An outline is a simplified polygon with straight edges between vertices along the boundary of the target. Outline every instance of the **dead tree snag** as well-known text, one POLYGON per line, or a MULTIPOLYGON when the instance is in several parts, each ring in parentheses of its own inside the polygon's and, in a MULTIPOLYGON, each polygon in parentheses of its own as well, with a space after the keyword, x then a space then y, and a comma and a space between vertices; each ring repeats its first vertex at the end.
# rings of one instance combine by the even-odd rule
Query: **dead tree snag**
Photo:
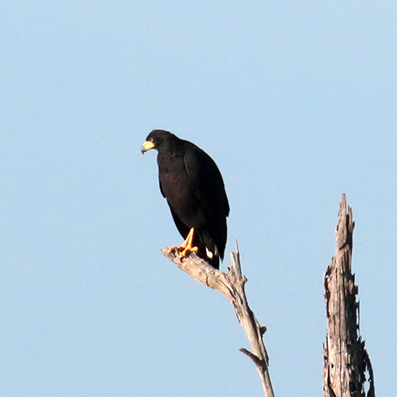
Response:
POLYGON ((234 308, 238 321, 244 328, 251 345, 252 353, 246 349, 239 349, 245 354, 252 359, 256 366, 261 378, 264 391, 266 397, 274 397, 274 394, 268 369, 269 360, 263 340, 263 335, 266 331, 266 327, 261 326, 249 306, 247 300, 245 292, 245 285, 247 278, 243 276, 241 268, 239 252, 231 254, 232 263, 225 274, 219 270, 215 269, 196 255, 192 254, 182 259, 174 253, 169 253, 167 249, 162 249, 163 254, 178 266, 182 270, 189 274, 192 278, 208 287, 220 291, 231 302, 234 308))
POLYGON ((358 288, 355 284, 355 277, 351 270, 353 235, 354 224, 351 206, 347 207, 345 194, 343 194, 339 212, 339 218, 336 230, 336 252, 325 273, 324 279, 326 312, 328 321, 328 328, 324 350, 323 383, 324 397, 375 397, 373 372, 369 356, 365 348, 365 343, 359 334, 359 321, 358 317, 359 303, 356 299, 358 288))

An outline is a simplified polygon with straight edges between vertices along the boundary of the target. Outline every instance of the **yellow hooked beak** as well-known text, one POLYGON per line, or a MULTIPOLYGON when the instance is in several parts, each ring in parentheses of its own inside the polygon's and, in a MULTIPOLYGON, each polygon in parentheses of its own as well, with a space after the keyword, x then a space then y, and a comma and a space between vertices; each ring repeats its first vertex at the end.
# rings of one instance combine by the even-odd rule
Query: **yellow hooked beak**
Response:
POLYGON ((145 141, 147 142, 144 142, 141 148, 141 153, 143 154, 147 151, 154 148, 155 147, 154 143, 150 141, 145 141))

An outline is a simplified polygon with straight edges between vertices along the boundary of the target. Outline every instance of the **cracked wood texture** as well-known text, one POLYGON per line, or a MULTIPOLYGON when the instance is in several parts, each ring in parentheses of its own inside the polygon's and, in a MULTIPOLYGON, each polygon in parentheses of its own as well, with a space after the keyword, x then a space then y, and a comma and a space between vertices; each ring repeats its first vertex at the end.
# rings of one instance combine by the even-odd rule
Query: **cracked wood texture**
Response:
POLYGON ((326 311, 328 322, 328 328, 324 350, 323 383, 324 397, 375 397, 373 372, 369 356, 365 348, 365 343, 359 334, 359 321, 358 317, 359 303, 355 300, 359 289, 355 284, 355 277, 351 270, 353 235, 354 224, 351 206, 347 207, 345 194, 343 195, 339 211, 339 218, 336 230, 336 252, 326 271, 324 278, 326 311))
POLYGON ((206 286, 219 291, 232 303, 239 322, 244 328, 251 345, 252 353, 246 349, 239 349, 245 354, 252 359, 258 371, 262 381, 263 390, 266 397, 274 397, 274 394, 270 378, 268 367, 269 361, 266 349, 263 340, 263 335, 267 328, 261 326, 249 306, 247 300, 245 292, 245 284, 248 280, 242 275, 239 252, 231 254, 232 262, 227 273, 224 273, 219 270, 215 269, 206 262, 193 253, 182 259, 176 253, 163 249, 163 255, 176 264, 179 268, 187 273, 193 278, 206 286))

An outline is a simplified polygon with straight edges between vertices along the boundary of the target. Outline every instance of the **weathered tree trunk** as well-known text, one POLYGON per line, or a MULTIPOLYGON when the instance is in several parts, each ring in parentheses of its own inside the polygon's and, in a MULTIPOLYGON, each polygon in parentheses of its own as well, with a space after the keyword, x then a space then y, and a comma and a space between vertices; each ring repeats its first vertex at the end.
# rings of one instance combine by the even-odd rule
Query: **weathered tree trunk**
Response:
POLYGON ((336 253, 326 271, 324 278, 326 312, 328 320, 328 329, 324 351, 323 382, 324 397, 375 397, 373 372, 369 356, 365 348, 365 343, 359 334, 359 321, 358 317, 359 303, 355 300, 359 288, 354 284, 355 278, 351 271, 352 249, 354 224, 351 205, 347 211, 346 199, 343 193, 339 214, 339 219, 336 230, 336 253))
POLYGON ((249 307, 245 292, 245 284, 248 280, 242 275, 239 253, 232 253, 232 263, 227 273, 224 273, 219 270, 215 269, 195 254, 191 254, 187 257, 182 259, 174 253, 170 253, 167 249, 162 249, 163 254, 176 264, 179 268, 187 273, 197 281, 208 287, 215 289, 222 293, 232 303, 238 320, 244 328, 252 348, 252 353, 246 349, 239 349, 245 354, 252 359, 256 366, 261 378, 264 391, 266 397, 274 397, 274 394, 270 378, 268 367, 268 357, 263 340, 263 335, 266 331, 266 327, 261 327, 254 314, 249 307))

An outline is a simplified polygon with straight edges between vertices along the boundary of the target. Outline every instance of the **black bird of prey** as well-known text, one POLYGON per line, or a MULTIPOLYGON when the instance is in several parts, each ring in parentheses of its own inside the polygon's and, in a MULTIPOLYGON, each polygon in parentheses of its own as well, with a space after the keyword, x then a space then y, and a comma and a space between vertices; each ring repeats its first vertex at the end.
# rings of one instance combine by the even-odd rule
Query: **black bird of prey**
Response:
POLYGON ((216 164, 209 155, 191 142, 184 140, 165 130, 153 130, 147 137, 141 149, 142 153, 154 148, 158 151, 157 161, 159 169, 159 180, 161 193, 165 197, 170 208, 173 219, 179 232, 185 240, 181 246, 170 248, 169 252, 180 251, 180 257, 184 257, 191 252, 196 252, 198 256, 210 263, 213 267, 219 269, 219 258, 223 259, 227 237, 227 224, 226 219, 230 210, 222 176, 216 164))

